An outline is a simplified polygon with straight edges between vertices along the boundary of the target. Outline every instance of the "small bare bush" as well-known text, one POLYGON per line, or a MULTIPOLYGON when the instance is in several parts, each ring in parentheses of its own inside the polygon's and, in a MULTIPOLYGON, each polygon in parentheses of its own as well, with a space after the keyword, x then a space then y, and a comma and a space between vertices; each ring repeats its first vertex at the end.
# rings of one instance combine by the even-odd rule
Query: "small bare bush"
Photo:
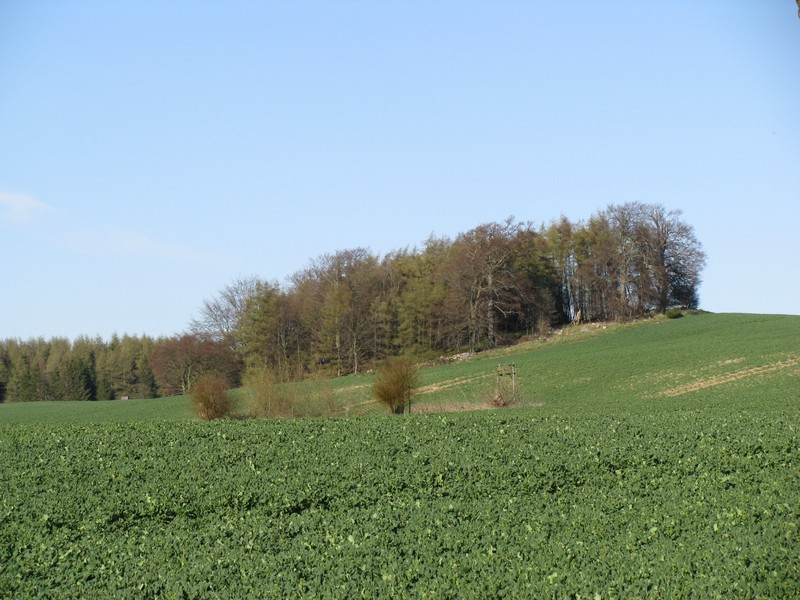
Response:
POLYGON ((290 386, 279 384, 276 376, 270 369, 250 369, 247 374, 245 380, 245 386, 250 403, 249 411, 251 416, 258 418, 285 418, 293 416, 292 409, 295 399, 290 386))
POLYGON ((206 376, 195 382, 192 386, 190 394, 197 414, 201 419, 208 420, 231 417, 234 406, 234 400, 228 393, 225 380, 216 376, 206 376))
POLYGON ((513 385, 507 382, 502 382, 494 388, 491 394, 489 403, 494 407, 499 408, 520 405, 523 401, 523 393, 518 382, 513 385))
POLYGON ((276 375, 269 369, 250 369, 245 379, 246 396, 249 401, 249 413, 251 417, 275 419, 280 418, 333 416, 340 411, 336 404, 331 385, 327 380, 318 382, 301 384, 297 383, 280 383, 276 375))
POLYGON ((413 391, 418 381, 418 371, 409 360, 400 358, 390 358, 383 365, 378 373, 377 378, 373 386, 373 396, 387 407, 392 414, 402 414, 411 410, 411 402, 413 391))
POLYGON ((501 377, 491 389, 487 387, 479 397, 483 398, 487 408, 499 408, 519 406, 528 404, 525 388, 518 379, 514 380, 508 377, 501 377))

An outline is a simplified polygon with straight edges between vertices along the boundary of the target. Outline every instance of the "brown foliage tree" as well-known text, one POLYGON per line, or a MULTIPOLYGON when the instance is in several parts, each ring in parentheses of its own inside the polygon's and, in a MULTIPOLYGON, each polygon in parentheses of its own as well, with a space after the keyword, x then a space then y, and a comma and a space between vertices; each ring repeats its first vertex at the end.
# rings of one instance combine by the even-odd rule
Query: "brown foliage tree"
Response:
POLYGON ((222 378, 215 376, 206 376, 197 380, 192 388, 191 397, 197 413, 198 417, 204 420, 210 420, 228 417, 232 416, 234 405, 234 401, 227 391, 227 386, 222 378))
POLYGON ((159 340, 149 357, 149 364, 160 390, 163 395, 190 394, 193 383, 203 375, 216 375, 234 384, 238 383, 241 371, 241 363, 238 356, 224 343, 201 339, 193 335, 186 334, 179 337, 159 340))

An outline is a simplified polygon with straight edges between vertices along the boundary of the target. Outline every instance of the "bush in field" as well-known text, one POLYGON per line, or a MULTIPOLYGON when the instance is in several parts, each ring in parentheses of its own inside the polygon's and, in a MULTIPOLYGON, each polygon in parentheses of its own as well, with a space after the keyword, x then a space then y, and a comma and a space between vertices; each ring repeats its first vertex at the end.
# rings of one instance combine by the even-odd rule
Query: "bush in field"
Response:
POLYGON ((230 417, 233 411, 234 405, 233 398, 228 394, 225 380, 216 376, 207 376, 200 379, 192 386, 190 394, 195 407, 196 412, 201 419, 208 420, 230 417))
POLYGON ((671 308, 664 313, 668 319, 675 319, 683 317, 683 311, 679 308, 671 308))
POLYGON ((252 418, 284 418, 292 416, 292 406, 296 399, 290 386, 279 384, 276 376, 270 369, 262 368, 252 368, 245 374, 245 387, 249 403, 249 413, 252 418))
POLYGON ((418 380, 418 373, 416 368, 408 359, 390 358, 383 365, 373 386, 373 395, 380 402, 386 405, 392 414, 402 414, 411 410, 411 401, 413 390, 418 380))
POLYGON ((330 384, 328 381, 302 384, 292 383, 280 383, 275 373, 269 369, 250 369, 245 376, 245 387, 249 405, 249 413, 250 417, 271 419, 280 418, 334 416, 338 411, 330 384))
POLYGON ((488 405, 499 408, 519 405, 523 401, 522 392, 519 382, 513 384, 505 380, 497 383, 489 395, 488 405))

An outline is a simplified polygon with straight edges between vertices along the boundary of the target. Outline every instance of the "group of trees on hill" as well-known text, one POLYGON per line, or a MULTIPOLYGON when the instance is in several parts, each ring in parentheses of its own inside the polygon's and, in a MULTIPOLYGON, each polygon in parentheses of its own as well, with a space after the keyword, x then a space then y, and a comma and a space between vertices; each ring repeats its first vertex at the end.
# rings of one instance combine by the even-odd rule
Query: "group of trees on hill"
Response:
POLYGON ((454 351, 474 352, 574 321, 627 320, 674 306, 697 307, 700 274, 706 258, 691 226, 681 220, 681 212, 655 204, 632 203, 609 206, 585 222, 573 223, 564 218, 540 228, 510 218, 502 222, 482 224, 454 239, 431 237, 419 248, 398 250, 380 257, 361 247, 323 255, 289 278, 286 286, 256 277, 239 278, 204 303, 199 315, 180 336, 158 339, 129 337, 98 340, 7 341, 0 344, 0 399, 99 399, 186 393, 197 376, 214 373, 237 385, 246 369, 268 369, 284 380, 300 378, 314 370, 333 374, 358 373, 376 361, 399 355, 426 357, 454 351))

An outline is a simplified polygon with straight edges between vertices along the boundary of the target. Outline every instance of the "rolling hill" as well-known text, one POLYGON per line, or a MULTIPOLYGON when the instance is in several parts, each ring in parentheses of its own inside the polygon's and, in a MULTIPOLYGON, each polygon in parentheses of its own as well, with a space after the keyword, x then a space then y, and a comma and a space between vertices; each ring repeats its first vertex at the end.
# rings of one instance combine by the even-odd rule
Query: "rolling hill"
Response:
MULTIPOLYGON (((800 316, 696 313, 679 319, 658 318, 627 324, 587 324, 568 327, 548 338, 524 341, 513 346, 453 360, 422 369, 413 412, 448 412, 493 408, 497 366, 515 364, 518 380, 518 400, 512 408, 532 410, 545 414, 616 414, 706 407, 733 410, 767 404, 778 407, 800 397, 800 316)), ((0 421, 8 423, 35 422, 90 422, 194 419, 187 397, 172 398, 102 402, 61 402, 0 405, 0 421)), ((363 374, 326 381, 337 415, 381 414, 384 409, 375 404, 371 395, 372 374, 363 374)), ((320 395, 318 380, 300 383, 296 393, 302 396, 320 395)))

